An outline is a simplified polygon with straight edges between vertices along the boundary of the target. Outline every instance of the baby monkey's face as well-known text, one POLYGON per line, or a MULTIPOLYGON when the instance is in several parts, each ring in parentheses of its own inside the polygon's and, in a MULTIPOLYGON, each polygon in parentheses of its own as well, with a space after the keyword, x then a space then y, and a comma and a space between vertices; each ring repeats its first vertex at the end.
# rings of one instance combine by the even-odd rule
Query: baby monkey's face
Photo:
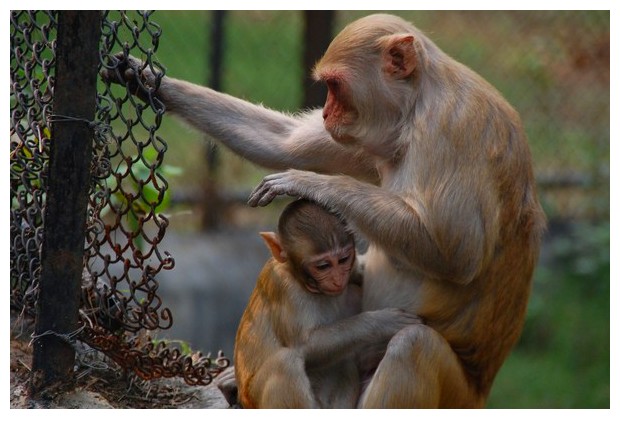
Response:
POLYGON ((311 293, 320 293, 333 296, 340 295, 345 289, 348 283, 355 260, 355 246, 353 244, 333 249, 327 252, 307 257, 302 260, 302 267, 307 277, 305 286, 311 293))

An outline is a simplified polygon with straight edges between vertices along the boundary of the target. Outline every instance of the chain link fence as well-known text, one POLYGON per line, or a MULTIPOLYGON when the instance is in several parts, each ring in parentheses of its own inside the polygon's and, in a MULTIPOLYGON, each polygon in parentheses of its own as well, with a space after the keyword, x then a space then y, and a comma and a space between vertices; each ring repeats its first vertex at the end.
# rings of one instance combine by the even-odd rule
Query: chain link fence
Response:
MULTIPOLYGON (((73 332, 65 333, 50 331, 35 333, 34 340, 47 335, 55 336, 74 345, 77 339, 104 353, 121 367, 146 380, 164 377, 181 377, 190 385, 206 385, 230 363, 221 353, 215 360, 198 353, 186 354, 162 341, 152 341, 149 331, 168 328, 172 323, 172 314, 159 297, 157 273, 174 268, 174 258, 160 246, 168 225, 168 219, 160 213, 170 203, 164 161, 167 144, 158 132, 164 108, 153 96, 146 105, 124 88, 112 88, 102 84, 98 90, 96 119, 54 115, 56 52, 58 13, 12 11, 11 17, 11 140, 10 150, 11 218, 11 306, 20 316, 17 323, 25 323, 36 316, 36 309, 53 303, 37 303, 40 294, 41 256, 44 221, 48 199, 50 148, 54 141, 54 124, 60 122, 87 122, 94 130, 89 194, 78 328, 73 332)), ((120 51, 144 57, 148 66, 165 69, 152 58, 158 46, 161 30, 148 13, 105 12, 103 16, 100 46, 100 67, 116 70, 117 62, 114 53, 120 51)), ((63 255, 50 255, 52 259, 63 255)))

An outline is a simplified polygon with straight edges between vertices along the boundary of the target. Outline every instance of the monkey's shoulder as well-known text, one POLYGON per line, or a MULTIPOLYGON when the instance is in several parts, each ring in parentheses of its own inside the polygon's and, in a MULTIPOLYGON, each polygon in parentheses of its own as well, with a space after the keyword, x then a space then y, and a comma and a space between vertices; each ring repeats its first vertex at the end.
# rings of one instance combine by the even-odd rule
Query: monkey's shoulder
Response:
POLYGON ((288 264, 279 262, 271 257, 265 264, 259 276, 254 290, 251 297, 251 307, 268 314, 271 319, 274 319, 273 323, 278 324, 280 319, 294 321, 304 317, 298 315, 304 312, 304 307, 310 306, 314 308, 316 305, 316 297, 312 294, 306 291, 296 278, 291 273, 288 264))
POLYGON ((266 262, 261 271, 258 278, 255 290, 256 293, 259 293, 271 302, 278 304, 287 299, 289 295, 298 293, 299 284, 292 274, 291 274, 287 264, 279 262, 272 257, 266 262))

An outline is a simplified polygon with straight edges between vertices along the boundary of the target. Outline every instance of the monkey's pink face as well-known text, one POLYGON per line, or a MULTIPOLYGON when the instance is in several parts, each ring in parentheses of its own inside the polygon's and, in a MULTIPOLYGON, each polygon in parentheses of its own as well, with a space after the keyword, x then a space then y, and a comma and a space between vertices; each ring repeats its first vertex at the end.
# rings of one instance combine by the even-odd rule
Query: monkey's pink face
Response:
POLYGON ((334 75, 323 79, 327 85, 328 92, 326 101, 323 110, 324 127, 330 134, 334 140, 340 143, 351 143, 355 138, 347 133, 347 129, 357 121, 358 113, 350 101, 350 90, 344 80, 340 75, 334 75))
POLYGON ((352 245, 346 247, 337 249, 326 253, 320 254, 304 260, 303 267, 309 277, 305 286, 311 293, 321 293, 326 295, 335 296, 340 295, 347 287, 355 259, 355 247, 352 245))

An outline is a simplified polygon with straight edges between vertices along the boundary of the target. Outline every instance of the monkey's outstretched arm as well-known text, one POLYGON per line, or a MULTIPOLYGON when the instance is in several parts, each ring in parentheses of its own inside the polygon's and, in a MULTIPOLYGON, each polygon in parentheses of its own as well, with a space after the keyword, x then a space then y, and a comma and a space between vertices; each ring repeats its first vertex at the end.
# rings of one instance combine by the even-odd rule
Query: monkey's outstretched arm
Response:
POLYGON ((207 88, 172 79, 164 79, 158 92, 167 108, 195 127, 215 138, 242 157, 264 167, 279 170, 291 168, 327 173, 340 173, 370 180, 376 180, 376 172, 374 166, 359 148, 348 147, 335 142, 325 130, 320 109, 297 116, 287 115, 207 88))
POLYGON ((336 143, 324 128, 321 110, 313 110, 300 115, 291 115, 275 111, 205 87, 165 76, 159 82, 155 72, 135 58, 117 54, 115 58, 118 63, 117 68, 105 69, 102 73, 103 80, 128 85, 140 99, 148 98, 143 88, 154 88, 154 95, 163 103, 167 110, 179 116, 194 127, 213 137, 244 158, 263 167, 279 170, 293 168, 328 173, 341 173, 376 182, 377 176, 374 164, 361 149, 336 143), (144 81, 143 86, 136 83, 138 78, 144 81))

